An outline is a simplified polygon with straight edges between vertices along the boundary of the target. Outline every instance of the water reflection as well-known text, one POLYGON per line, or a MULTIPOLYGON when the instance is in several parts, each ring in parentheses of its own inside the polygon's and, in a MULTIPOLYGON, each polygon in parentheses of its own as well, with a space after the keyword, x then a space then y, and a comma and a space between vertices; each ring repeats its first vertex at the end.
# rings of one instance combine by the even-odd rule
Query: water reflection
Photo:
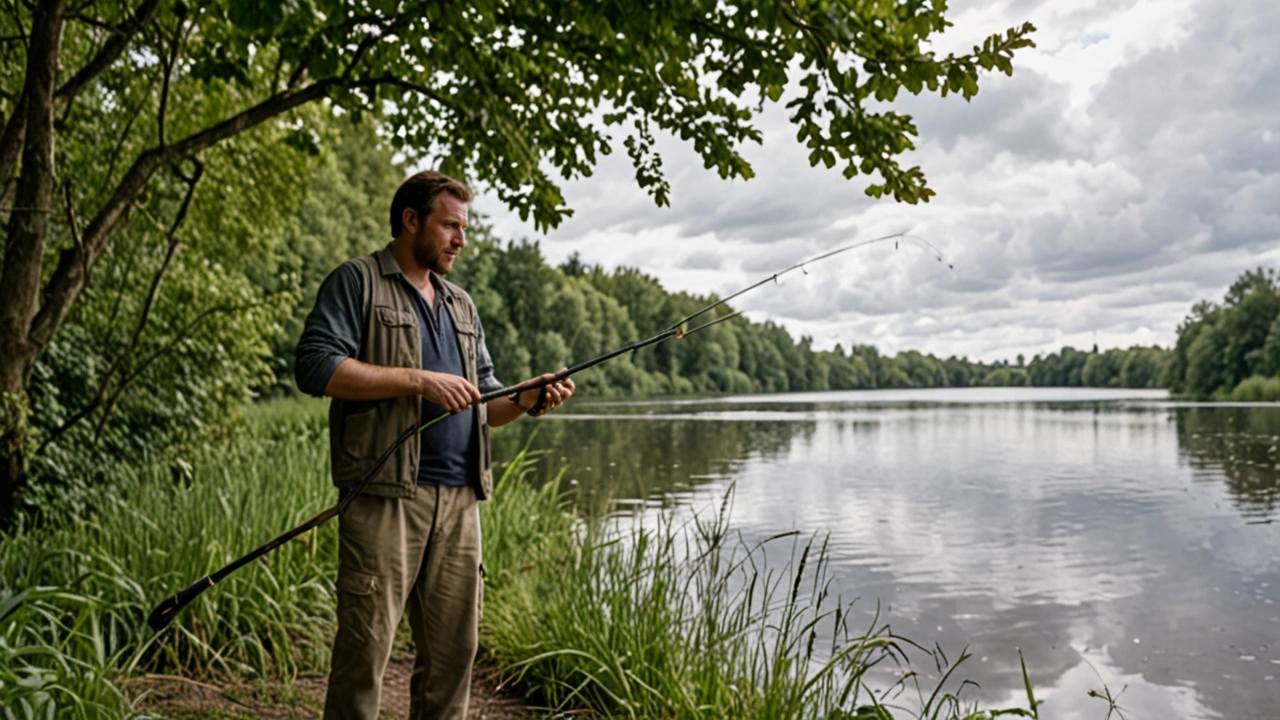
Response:
POLYGON ((1177 412, 1177 429, 1180 446, 1191 464, 1211 481, 1224 480, 1235 505, 1245 517, 1258 522, 1271 522, 1280 503, 1280 441, 1280 412, 1273 408, 1245 407, 1209 407, 1205 408, 1180 408, 1177 412))
POLYGON ((539 482, 546 482, 564 470, 564 480, 582 511, 599 515, 633 499, 649 500, 670 505, 686 501, 691 490, 714 479, 732 478, 750 457, 765 463, 778 458, 790 450, 794 439, 812 436, 816 422, 709 422, 703 419, 655 419, 651 416, 622 416, 598 418, 579 416, 574 420, 515 424, 494 433, 494 458, 508 458, 527 445, 545 460, 535 466, 539 482))
POLYGON ((685 509, 714 507, 730 484, 737 488, 733 524, 750 540, 793 529, 830 536, 837 587, 869 618, 878 603, 896 631, 927 643, 937 642, 953 656, 967 645, 974 656, 966 674, 982 684, 978 694, 997 703, 1022 687, 1016 648, 1022 648, 1036 685, 1048 699, 1042 718, 1103 717, 1106 705, 1084 694, 1107 683, 1132 718, 1272 718, 1280 687, 1280 610, 1275 604, 1280 575, 1277 473, 1280 409, 1174 407, 1149 394, 1137 396, 1003 391, 1004 395, 948 392, 941 400, 860 393, 795 396, 754 403, 739 399, 578 407, 580 417, 520 424, 497 435, 500 457, 525 443, 530 426, 539 428, 532 445, 549 453, 540 471, 548 476, 565 462, 583 507, 600 512, 617 506, 609 498, 626 498, 685 509))

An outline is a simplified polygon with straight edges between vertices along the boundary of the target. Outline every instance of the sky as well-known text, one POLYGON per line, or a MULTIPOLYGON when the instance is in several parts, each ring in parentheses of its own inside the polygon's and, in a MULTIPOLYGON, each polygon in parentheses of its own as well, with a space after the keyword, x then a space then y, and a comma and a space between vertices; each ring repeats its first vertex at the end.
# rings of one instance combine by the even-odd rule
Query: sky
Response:
POLYGON ((988 361, 1076 348, 1173 344, 1177 326, 1199 299, 1220 300, 1228 285, 1246 268, 1280 265, 1280 2, 1269 0, 953 0, 948 16, 955 25, 933 42, 935 52, 964 52, 989 34, 1031 21, 1037 48, 1017 52, 1013 77, 988 73, 976 98, 901 95, 894 108, 914 116, 921 135, 902 166, 920 165, 937 197, 915 206, 865 196, 866 178, 844 181, 838 169, 811 168, 782 107, 771 106, 756 118, 765 142, 742 149, 757 174, 751 181, 723 181, 674 137, 658 141, 672 190, 670 207, 660 209, 636 184, 625 151, 604 158, 593 177, 563 186, 574 217, 544 235, 506 209, 492 193, 481 193, 474 209, 488 215, 500 237, 537 239, 552 264, 577 253, 589 264, 638 267, 673 290, 727 294, 804 258, 846 244, 900 231, 923 237, 939 249, 946 263, 914 245, 886 243, 847 253, 736 301, 755 320, 770 319, 813 339, 816 348, 868 343, 890 353, 911 349, 988 361))

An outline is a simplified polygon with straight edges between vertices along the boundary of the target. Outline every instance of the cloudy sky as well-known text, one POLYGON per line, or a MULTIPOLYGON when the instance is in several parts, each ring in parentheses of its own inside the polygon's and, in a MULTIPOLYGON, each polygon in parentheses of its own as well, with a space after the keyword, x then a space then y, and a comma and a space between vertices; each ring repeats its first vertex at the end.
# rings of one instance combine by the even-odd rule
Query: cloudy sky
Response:
POLYGON ((940 249, 954 271, 917 248, 887 244, 844 255, 740 301, 753 319, 773 319, 814 338, 816 347, 870 342, 889 352, 910 349, 989 360, 1090 345, 1172 344, 1177 325, 1197 299, 1218 299, 1240 271, 1262 264, 1280 265, 1280 1, 1262 0, 952 0, 950 18, 956 24, 933 45, 938 52, 963 51, 991 33, 1031 20, 1038 48, 1017 54, 1014 76, 988 75, 975 99, 903 96, 896 108, 915 116, 920 132, 917 150, 903 165, 920 164, 938 195, 928 205, 910 206, 864 196, 865 180, 844 181, 837 170, 812 169, 781 109, 767 110, 758 120, 766 142, 744 149, 758 176, 749 182, 721 180, 675 139, 659 143, 673 191, 670 208, 658 208, 634 183, 625 153, 617 152, 600 165, 594 178, 564 187, 575 217, 543 236, 487 196, 475 204, 493 220, 501 236, 539 238, 547 258, 557 263, 577 250, 588 263, 637 266, 671 289, 727 293, 807 256, 850 242, 904 230, 926 238, 940 249))

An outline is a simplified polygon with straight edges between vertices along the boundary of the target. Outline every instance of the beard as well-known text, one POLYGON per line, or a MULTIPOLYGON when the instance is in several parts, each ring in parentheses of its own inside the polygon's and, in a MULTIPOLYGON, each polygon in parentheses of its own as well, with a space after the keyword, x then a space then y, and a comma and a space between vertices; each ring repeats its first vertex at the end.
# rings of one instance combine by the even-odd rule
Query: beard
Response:
POLYGON ((420 265, 440 275, 446 275, 451 268, 451 263, 445 254, 445 248, 433 248, 431 243, 425 236, 425 231, 420 231, 413 245, 413 253, 415 261, 420 265))

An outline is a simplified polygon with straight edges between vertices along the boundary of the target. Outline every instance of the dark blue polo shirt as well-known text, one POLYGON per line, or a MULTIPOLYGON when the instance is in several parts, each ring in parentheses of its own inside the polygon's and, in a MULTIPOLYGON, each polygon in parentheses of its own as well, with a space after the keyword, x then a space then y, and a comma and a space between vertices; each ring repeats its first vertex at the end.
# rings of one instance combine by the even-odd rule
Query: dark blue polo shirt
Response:
MULTIPOLYGON (((299 389, 311 395, 321 397, 337 367, 346 358, 360 358, 367 322, 363 315, 363 276, 354 265, 348 263, 340 266, 323 281, 296 348, 295 375, 299 389)), ((470 408, 435 424, 420 434, 421 456, 417 480, 419 484, 437 484, 449 486, 467 486, 477 470, 476 443, 470 408)), ((422 369, 466 377, 451 315, 445 307, 442 289, 434 273, 431 278, 436 287, 435 308, 429 307, 419 291, 400 273, 397 278, 413 301, 422 340, 422 369)), ((486 389, 502 386, 495 378, 478 317, 472 319, 477 329, 477 357, 480 386, 486 389)), ((422 406, 424 422, 446 413, 442 407, 423 398, 422 406)))

